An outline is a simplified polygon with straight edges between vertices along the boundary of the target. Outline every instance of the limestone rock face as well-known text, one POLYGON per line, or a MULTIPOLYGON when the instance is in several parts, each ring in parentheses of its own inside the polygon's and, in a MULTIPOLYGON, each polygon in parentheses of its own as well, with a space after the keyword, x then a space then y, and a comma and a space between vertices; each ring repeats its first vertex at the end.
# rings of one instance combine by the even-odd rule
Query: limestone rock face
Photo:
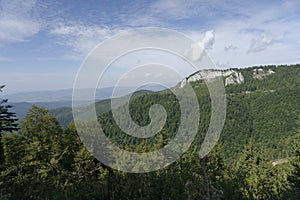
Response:
POLYGON ((187 83, 194 82, 200 80, 211 80, 217 77, 224 77, 225 79, 225 86, 233 84, 240 84, 244 83, 244 79, 243 75, 239 72, 234 70, 202 70, 193 74, 181 81, 180 87, 184 87, 187 83))
POLYGON ((253 72, 253 78, 256 79, 262 80, 263 79, 267 76, 268 76, 275 73, 274 71, 270 69, 268 70, 261 68, 257 69, 254 69, 253 72))
POLYGON ((235 84, 240 84, 244 83, 244 79, 243 75, 239 72, 235 71, 232 70, 232 73, 228 76, 226 77, 225 82, 225 86, 235 84))

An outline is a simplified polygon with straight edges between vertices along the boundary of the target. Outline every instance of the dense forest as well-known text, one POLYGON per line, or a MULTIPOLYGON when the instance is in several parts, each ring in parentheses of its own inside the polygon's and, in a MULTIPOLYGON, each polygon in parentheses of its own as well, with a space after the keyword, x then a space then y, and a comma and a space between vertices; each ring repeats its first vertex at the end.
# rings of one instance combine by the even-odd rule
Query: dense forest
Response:
MULTIPOLYGON (((34 106, 30 109, 22 123, 18 125, 16 118, 7 99, 0 99, 0 199, 300 199, 300 66, 300 65, 283 65, 281 66, 260 66, 233 70, 240 71, 245 78, 245 83, 226 86, 227 107, 225 124, 219 141, 212 151, 203 158, 199 158, 198 151, 208 128, 211 114, 211 105, 209 93, 206 84, 201 80, 191 83, 197 95, 200 109, 199 129, 196 137, 189 150, 176 161, 167 167, 153 172, 138 174, 118 171, 104 165, 92 156, 80 140, 73 122, 71 108, 62 108, 49 111, 42 107, 34 106), (256 69, 272 70, 276 72, 260 79, 255 79, 252 71, 256 69)), ((136 152, 146 152, 156 150, 167 144, 177 131, 180 121, 179 102, 169 89, 158 92, 151 92, 143 91, 132 97, 129 105, 131 117, 139 125, 144 126, 150 123, 149 108, 155 104, 161 104, 167 112, 167 121, 161 131, 153 137, 145 139, 132 137, 121 131, 113 118, 109 99, 96 103, 99 122, 108 138, 121 148, 136 152)), ((171 89, 181 89, 177 86, 171 89)), ((121 106, 118 112, 122 112, 121 106)))

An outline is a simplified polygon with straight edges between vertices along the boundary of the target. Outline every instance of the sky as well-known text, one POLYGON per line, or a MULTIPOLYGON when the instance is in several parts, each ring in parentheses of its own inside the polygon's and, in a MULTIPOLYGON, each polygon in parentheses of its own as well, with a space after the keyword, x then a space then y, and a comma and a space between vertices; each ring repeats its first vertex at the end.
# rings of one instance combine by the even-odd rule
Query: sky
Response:
MULTIPOLYGON (((0 85, 5 84, 4 93, 10 93, 23 91, 50 90, 72 88, 76 74, 86 56, 95 46, 119 33, 129 30, 147 27, 156 27, 172 29, 183 33, 195 40, 197 45, 204 48, 211 59, 218 68, 246 67, 256 65, 279 64, 289 64, 300 63, 300 0, 255 0, 251 1, 231 0, 129 0, 125 1, 119 0, 80 0, 76 1, 70 0, 0 0, 0 85)), ((111 73, 118 73, 118 67, 111 73)), ((109 86, 109 81, 104 85, 109 86)))

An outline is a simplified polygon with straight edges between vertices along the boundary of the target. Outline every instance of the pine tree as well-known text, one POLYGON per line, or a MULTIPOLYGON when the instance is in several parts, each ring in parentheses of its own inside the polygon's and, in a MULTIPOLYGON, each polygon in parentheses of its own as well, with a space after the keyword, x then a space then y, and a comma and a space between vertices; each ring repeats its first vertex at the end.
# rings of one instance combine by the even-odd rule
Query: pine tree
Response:
POLYGON ((259 163, 258 153, 254 146, 252 139, 250 139, 249 143, 245 148, 234 170, 235 171, 233 179, 233 182, 237 184, 238 189, 241 194, 238 195, 244 198, 241 199, 259 199, 258 192, 259 194, 259 171, 258 173, 259 167, 257 166, 261 163, 259 163))
MULTIPOLYGON (((293 196, 292 194, 293 199, 299 199, 300 197, 300 144, 299 142, 295 145, 294 150, 294 156, 292 160, 293 172, 289 177, 289 181, 292 183, 293 189, 293 196)), ((297 134, 300 134, 300 121, 298 121, 298 130, 296 130, 297 134)))
POLYGON ((293 185, 293 196, 295 199, 299 199, 300 197, 300 191, 299 193, 300 187, 300 145, 296 145, 294 153, 295 154, 295 158, 293 159, 292 164, 294 168, 292 175, 289 178, 290 181, 293 185))
MULTIPOLYGON (((8 100, 9 99, 4 99, 0 98, 0 164, 2 163, 4 159, 3 146, 1 140, 3 132, 4 133, 8 132, 12 132, 18 130, 17 120, 18 120, 15 113, 10 111, 10 110, 12 107, 12 106, 7 104, 8 100)), ((3 85, 1 86, 0 87, 0 92, 2 92, 2 90, 5 86, 3 85)))

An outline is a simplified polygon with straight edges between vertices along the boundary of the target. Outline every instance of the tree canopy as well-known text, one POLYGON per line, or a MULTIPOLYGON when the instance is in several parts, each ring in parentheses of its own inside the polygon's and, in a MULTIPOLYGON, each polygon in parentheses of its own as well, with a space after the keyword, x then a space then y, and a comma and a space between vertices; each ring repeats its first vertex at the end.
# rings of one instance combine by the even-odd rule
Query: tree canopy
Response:
MULTIPOLYGON (((43 107, 33 106, 27 114, 19 132, 4 134, 3 128, 1 144, 3 148, 3 161, 0 165, 0 199, 179 199, 299 199, 300 178, 300 128, 300 106, 298 100, 300 96, 300 64, 290 66, 264 66, 251 68, 237 69, 245 76, 245 83, 240 85, 231 85, 226 87, 227 101, 227 117, 219 142, 208 155, 203 158, 199 158, 198 151, 208 128, 210 122, 211 110, 209 92, 204 82, 200 81, 193 82, 192 85, 198 97, 200 112, 199 130, 195 139, 188 151, 183 154, 180 158, 166 168, 153 172, 141 174, 126 173, 109 168, 98 161, 93 156, 82 143, 72 121, 66 128, 62 128, 55 116, 43 107), (263 79, 258 80, 253 78, 252 73, 257 68, 272 69, 275 73, 263 79), (282 159, 286 160, 273 166, 272 162, 282 159)), ((155 104, 163 105, 168 114, 167 122, 159 133, 153 137, 144 139, 129 136, 120 129, 114 120, 111 110, 106 110, 108 102, 105 100, 105 109, 99 112, 99 121, 106 135, 113 143, 126 150, 136 152, 145 152, 154 151, 169 143, 176 133, 180 123, 179 102, 169 89, 160 92, 146 93, 132 98, 129 104, 130 113, 134 121, 141 126, 149 124, 149 108, 155 104)), ((7 102, 1 104, 5 113, 11 113, 11 117, 2 119, 11 119, 11 132, 17 129, 12 123, 16 123, 13 113, 9 112, 10 107, 5 107, 7 102)), ((118 112, 124 112, 124 108, 120 107, 118 112)), ((58 109, 54 114, 60 113, 58 109)), ((139 167, 133 163, 133 167, 139 167)))

